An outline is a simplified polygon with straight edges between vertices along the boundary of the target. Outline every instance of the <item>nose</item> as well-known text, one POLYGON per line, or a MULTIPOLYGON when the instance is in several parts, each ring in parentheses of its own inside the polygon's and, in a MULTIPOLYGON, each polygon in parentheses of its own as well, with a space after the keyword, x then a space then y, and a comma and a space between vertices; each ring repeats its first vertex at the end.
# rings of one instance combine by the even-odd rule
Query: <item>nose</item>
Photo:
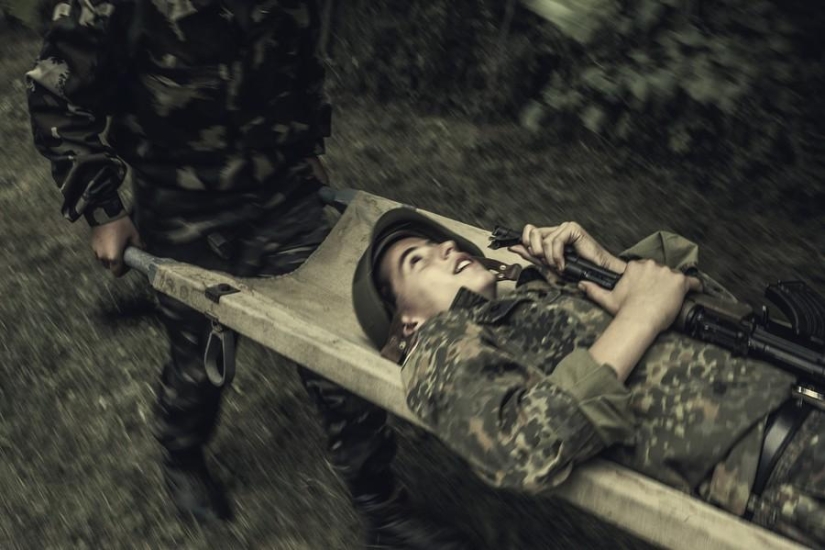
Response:
POLYGON ((449 240, 443 242, 438 246, 439 256, 443 259, 447 259, 452 253, 456 251, 456 245, 455 241, 449 240))

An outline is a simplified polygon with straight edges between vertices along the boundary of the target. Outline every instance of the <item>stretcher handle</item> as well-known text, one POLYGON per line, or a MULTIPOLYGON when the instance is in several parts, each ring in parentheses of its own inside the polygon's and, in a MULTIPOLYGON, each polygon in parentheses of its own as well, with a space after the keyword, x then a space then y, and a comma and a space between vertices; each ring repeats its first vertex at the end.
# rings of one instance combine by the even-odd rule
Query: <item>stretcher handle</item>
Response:
POLYGON ((172 261, 165 258, 160 258, 150 254, 134 246, 130 246, 125 249, 123 259, 126 265, 148 277, 151 282, 154 278, 158 265, 172 261))
POLYGON ((319 191, 319 195, 322 201, 326 204, 333 207, 341 213, 343 214, 346 208, 355 198, 358 191, 350 188, 337 189, 327 186, 323 186, 319 191))

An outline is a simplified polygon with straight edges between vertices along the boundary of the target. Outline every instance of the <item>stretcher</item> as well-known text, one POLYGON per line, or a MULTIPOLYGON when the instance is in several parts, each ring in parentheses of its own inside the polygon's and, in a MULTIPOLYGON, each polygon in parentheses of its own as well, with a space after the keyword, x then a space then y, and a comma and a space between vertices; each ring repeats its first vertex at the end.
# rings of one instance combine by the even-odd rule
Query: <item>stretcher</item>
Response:
MULTIPOLYGON (((155 257, 133 248, 127 249, 125 261, 131 267, 147 275, 153 288, 181 301, 212 319, 214 329, 207 355, 210 377, 215 384, 229 383, 232 377, 234 341, 233 330, 320 374, 415 425, 422 426, 406 405, 399 367, 379 355, 358 326, 351 303, 351 280, 358 258, 367 245, 373 222, 384 212, 401 204, 374 195, 351 191, 344 199, 347 205, 328 238, 301 268, 287 275, 274 278, 237 278, 189 265, 155 257)), ((670 549, 798 549, 802 546, 607 460, 595 459, 576 469, 570 479, 550 492, 643 539, 670 549)), ((426 212, 442 224, 476 242, 490 256, 512 264, 514 256, 505 250, 487 250, 489 231, 426 212)), ((341 194, 331 197, 341 203, 341 194)))

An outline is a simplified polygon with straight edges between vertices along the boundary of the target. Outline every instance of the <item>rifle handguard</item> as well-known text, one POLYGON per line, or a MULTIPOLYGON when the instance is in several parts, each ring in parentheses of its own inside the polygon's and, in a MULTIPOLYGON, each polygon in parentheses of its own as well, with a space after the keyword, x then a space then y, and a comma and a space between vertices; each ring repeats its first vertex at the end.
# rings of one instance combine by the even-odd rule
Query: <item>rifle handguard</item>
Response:
POLYGON ((689 332, 695 321, 697 314, 703 311, 711 311, 716 318, 734 326, 739 324, 753 314, 753 309, 749 305, 737 302, 731 302, 699 293, 690 293, 686 297, 674 323, 675 328, 681 331, 689 332))

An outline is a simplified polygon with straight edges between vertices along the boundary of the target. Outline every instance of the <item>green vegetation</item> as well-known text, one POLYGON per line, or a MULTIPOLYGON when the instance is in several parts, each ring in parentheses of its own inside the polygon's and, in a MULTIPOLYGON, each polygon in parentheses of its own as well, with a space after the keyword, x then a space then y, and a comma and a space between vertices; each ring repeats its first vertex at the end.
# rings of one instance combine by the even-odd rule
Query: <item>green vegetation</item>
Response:
POLYGON ((815 3, 737 0, 709 3, 698 0, 627 0, 612 5, 610 16, 598 12, 596 3, 566 3, 595 29, 584 45, 560 32, 559 28, 520 7, 510 19, 505 1, 403 2, 388 0, 346 4, 338 10, 335 32, 339 39, 333 54, 336 72, 347 87, 382 98, 404 98, 429 108, 448 109, 489 119, 511 116, 522 108, 525 125, 567 140, 589 131, 622 148, 622 156, 644 151, 645 156, 660 163, 686 163, 691 169, 693 185, 711 186, 737 200, 750 197, 755 180, 769 171, 795 165, 810 176, 784 185, 782 195, 800 195, 800 204, 825 199, 819 172, 825 169, 825 147, 821 128, 825 127, 825 102, 821 93, 825 80, 823 64, 825 16, 815 3))

